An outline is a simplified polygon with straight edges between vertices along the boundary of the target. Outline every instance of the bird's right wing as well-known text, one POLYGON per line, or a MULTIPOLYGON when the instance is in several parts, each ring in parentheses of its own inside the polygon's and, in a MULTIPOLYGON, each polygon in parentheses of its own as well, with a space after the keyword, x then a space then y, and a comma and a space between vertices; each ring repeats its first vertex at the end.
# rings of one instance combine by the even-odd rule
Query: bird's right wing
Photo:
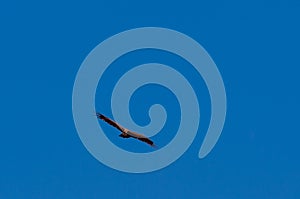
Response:
POLYGON ((148 138, 136 138, 139 140, 148 144, 152 146, 155 146, 153 141, 148 138))
POLYGON ((137 139, 148 144, 152 146, 154 146, 154 142, 147 137, 142 134, 137 133, 132 131, 127 131, 126 133, 132 137, 137 139))
POLYGON ((104 121, 118 129, 119 131, 123 132, 123 127, 119 125, 119 124, 103 115, 99 113, 96 113, 98 118, 104 121))

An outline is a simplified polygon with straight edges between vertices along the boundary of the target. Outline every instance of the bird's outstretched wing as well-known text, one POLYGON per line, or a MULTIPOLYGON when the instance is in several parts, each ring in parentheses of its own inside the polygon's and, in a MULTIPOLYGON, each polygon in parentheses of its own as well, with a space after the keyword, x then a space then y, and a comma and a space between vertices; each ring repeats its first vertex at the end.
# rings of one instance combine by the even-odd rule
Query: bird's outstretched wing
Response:
POLYGON ((97 117, 102 120, 113 126, 119 130, 119 131, 123 132, 123 130, 122 126, 121 126, 114 121, 99 113, 96 113, 97 117))
POLYGON ((151 140, 147 137, 141 134, 134 132, 128 130, 126 133, 127 134, 134 138, 135 138, 152 146, 155 146, 153 141, 151 140))
POLYGON ((151 146, 155 147, 154 142, 148 138, 137 138, 137 139, 146 143, 150 145, 151 146))

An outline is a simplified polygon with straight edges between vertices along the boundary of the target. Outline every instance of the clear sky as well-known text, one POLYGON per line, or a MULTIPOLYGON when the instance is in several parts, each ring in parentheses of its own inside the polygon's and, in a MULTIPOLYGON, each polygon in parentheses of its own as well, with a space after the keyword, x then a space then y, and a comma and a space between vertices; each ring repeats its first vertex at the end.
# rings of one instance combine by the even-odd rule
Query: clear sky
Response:
MULTIPOLYGON (((97 1, 68 2, 52 1, 45 3, 38 1, 14 1, 0 4, 0 55, 1 59, 0 86, 1 90, 0 189, 0 198, 183 198, 285 198, 300 198, 299 119, 300 104, 299 79, 300 64, 299 53, 300 40, 299 36, 300 4, 297 0, 253 1, 243 3, 242 1, 184 1, 180 2, 142 1, 109 1, 105 3, 97 1), (228 106, 226 121, 223 132, 216 146, 206 158, 198 160, 198 152, 209 123, 210 111, 210 102, 205 84, 200 81, 194 88, 201 103, 201 118, 199 131, 194 141, 184 155, 171 165, 161 170, 144 174, 129 174, 114 170, 104 165, 97 160, 86 150, 77 133, 72 116, 72 91, 76 74, 82 62, 91 50, 102 41, 113 35, 128 29, 145 26, 153 26, 169 28, 179 31, 193 38, 203 46, 214 60, 223 78, 226 89, 228 106)), ((99 84, 96 96, 96 109, 111 117, 112 113, 108 104, 113 82, 125 71, 136 65, 154 61, 170 65, 189 76, 191 82, 198 78, 188 67, 188 63, 169 53, 156 50, 146 50, 128 53, 112 64, 99 84), (114 70, 123 66, 122 70, 114 70)), ((131 111, 137 123, 144 125, 150 120, 146 115, 148 105, 158 102, 164 104, 169 115, 163 131, 152 138, 162 147, 173 138, 178 127, 178 104, 171 92, 156 85, 149 85, 137 91, 131 100, 131 111)), ((130 151, 141 152, 149 151, 148 146, 135 140, 120 140, 117 131, 109 126, 100 122, 108 137, 117 145, 130 151)))

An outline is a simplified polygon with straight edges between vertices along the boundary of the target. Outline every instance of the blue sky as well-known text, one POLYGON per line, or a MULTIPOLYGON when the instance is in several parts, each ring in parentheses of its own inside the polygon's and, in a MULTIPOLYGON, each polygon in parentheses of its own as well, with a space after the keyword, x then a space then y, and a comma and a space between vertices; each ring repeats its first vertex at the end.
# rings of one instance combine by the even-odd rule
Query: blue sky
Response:
MULTIPOLYGON (((0 153, 1 157, 0 172, 0 198, 142 198, 300 198, 299 122, 300 100, 299 86, 300 4, 297 0, 282 1, 265 1, 230 1, 134 2, 129 3, 113 1, 108 2, 86 1, 82 3, 53 1, 45 3, 39 2, 22 2, 14 1, 0 4, 0 43, 1 61, 0 86, 2 93, 1 98, 0 153), (77 135, 72 116, 72 90, 76 74, 83 60, 92 49, 102 41, 115 34, 128 29, 147 26, 155 26, 169 28, 185 33, 200 43, 213 58, 222 75, 227 92, 228 108, 226 121, 223 132, 216 146, 208 156, 200 161, 197 156, 208 124, 210 111, 208 94, 203 84, 196 87, 197 93, 203 102, 200 130, 195 140, 185 154, 174 163, 159 171, 143 174, 130 174, 117 171, 102 164, 88 153, 77 135)), ((155 60, 169 64, 181 62, 175 57, 163 52, 136 52, 120 59, 114 66, 136 64, 143 61, 155 60)), ((152 103, 157 100, 169 107, 171 113, 176 112, 176 101, 168 91, 152 86, 144 88, 145 93, 161 92, 163 97, 158 96, 145 103, 152 103), (165 98, 173 98, 171 103, 165 98)), ((125 143, 116 137, 117 133, 104 124, 99 124, 112 133, 109 138, 119 146, 132 150, 145 151, 145 146, 132 140, 125 143)), ((96 107, 107 115, 111 114, 109 107, 102 105, 102 92, 109 93, 109 89, 98 88, 96 98, 96 107)), ((147 107, 131 108, 138 122, 145 124, 148 120, 138 110, 143 110, 147 107)), ((172 133, 157 135, 156 139, 165 144, 172 138, 172 133)), ((164 130, 176 129, 176 117, 174 113, 164 130)), ((117 75, 110 70, 103 82, 113 80, 117 75)), ((141 92, 136 93, 133 100, 146 100, 146 95, 141 92)))

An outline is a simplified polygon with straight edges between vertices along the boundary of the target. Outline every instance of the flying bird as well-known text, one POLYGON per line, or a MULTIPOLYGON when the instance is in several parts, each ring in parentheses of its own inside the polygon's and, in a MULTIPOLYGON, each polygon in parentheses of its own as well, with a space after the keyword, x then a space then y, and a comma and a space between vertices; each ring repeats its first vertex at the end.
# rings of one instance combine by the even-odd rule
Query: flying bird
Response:
POLYGON ((131 137, 139 140, 148 144, 153 147, 155 147, 154 142, 147 137, 145 135, 134 132, 131 131, 123 127, 114 121, 107 117, 99 113, 96 113, 97 117, 98 118, 102 120, 116 128, 120 131, 122 132, 119 136, 123 138, 131 138, 131 137))

